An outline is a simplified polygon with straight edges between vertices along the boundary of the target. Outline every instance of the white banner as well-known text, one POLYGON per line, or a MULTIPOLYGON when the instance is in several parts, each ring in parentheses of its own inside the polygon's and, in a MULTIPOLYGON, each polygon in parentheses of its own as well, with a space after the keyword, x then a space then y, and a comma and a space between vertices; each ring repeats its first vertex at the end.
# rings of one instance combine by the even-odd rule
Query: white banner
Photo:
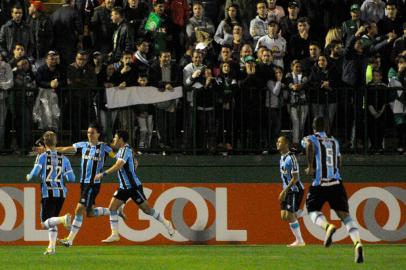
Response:
POLYGON ((152 104, 166 101, 181 98, 183 95, 182 91, 182 87, 176 87, 171 91, 167 91, 161 92, 155 87, 127 87, 124 89, 119 89, 118 87, 106 88, 107 104, 108 108, 112 109, 117 108, 124 107, 141 104, 152 104))

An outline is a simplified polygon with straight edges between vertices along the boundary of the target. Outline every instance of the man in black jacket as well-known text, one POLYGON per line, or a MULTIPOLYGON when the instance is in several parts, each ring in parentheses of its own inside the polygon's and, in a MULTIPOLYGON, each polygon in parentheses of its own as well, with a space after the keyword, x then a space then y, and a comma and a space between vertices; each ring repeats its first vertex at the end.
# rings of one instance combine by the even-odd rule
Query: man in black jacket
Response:
POLYGON ((103 54, 107 54, 112 51, 113 46, 111 37, 113 36, 114 30, 114 25, 111 19, 111 13, 114 6, 115 0, 106 0, 103 5, 100 6, 95 9, 91 20, 90 25, 92 36, 92 41, 94 50, 102 52, 103 54))
POLYGON ((53 41, 53 31, 52 24, 51 20, 49 16, 43 13, 43 5, 41 1, 32 1, 29 10, 29 17, 26 23, 30 26, 32 35, 34 48, 33 49, 32 56, 36 59, 40 59, 44 57, 51 48, 53 41))
POLYGON ((141 37, 145 35, 145 31, 144 27, 148 17, 149 13, 149 8, 145 3, 141 2, 138 0, 129 0, 128 3, 125 8, 125 17, 127 21, 131 26, 134 32, 134 36, 139 37, 141 37))
POLYGON ((32 41, 29 26, 25 24, 22 20, 23 10, 21 6, 14 6, 11 13, 12 19, 2 26, 0 30, 0 46, 1 54, 6 58, 10 57, 12 53, 15 43, 19 43, 23 44, 26 51, 27 56, 31 56, 32 45, 32 41))
MULTIPOLYGON (((171 62, 171 51, 162 51, 159 56, 159 62, 153 64, 150 68, 150 72, 151 86, 157 87, 161 91, 173 91, 173 88, 181 85, 181 80, 179 68, 176 63, 171 62)), ((172 146, 174 142, 176 133, 176 112, 175 112, 177 100, 171 100, 155 104, 157 108, 155 117, 159 134, 160 142, 160 147, 172 146)))
POLYGON ((51 20, 53 25, 54 33, 54 46, 59 52, 61 56, 62 63, 66 65, 71 63, 75 57, 76 52, 77 48, 81 46, 81 41, 83 33, 83 22, 77 10, 74 9, 70 4, 72 0, 64 0, 64 5, 55 11, 51 16, 51 20))
POLYGON ((125 20, 124 14, 124 10, 119 7, 115 7, 112 11, 111 16, 112 22, 117 25, 117 29, 114 31, 113 38, 113 49, 111 53, 111 61, 116 62, 120 60, 122 55, 124 51, 133 51, 134 43, 134 38, 133 31, 130 26, 125 20))

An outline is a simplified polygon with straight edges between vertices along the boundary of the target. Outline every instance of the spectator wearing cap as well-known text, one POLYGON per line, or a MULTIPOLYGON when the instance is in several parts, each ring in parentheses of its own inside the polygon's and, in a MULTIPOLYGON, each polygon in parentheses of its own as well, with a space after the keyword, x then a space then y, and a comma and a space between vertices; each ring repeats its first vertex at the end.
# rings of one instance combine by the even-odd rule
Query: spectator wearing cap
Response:
POLYGON ((212 21, 208 18, 204 16, 204 10, 203 6, 201 2, 194 2, 192 11, 193 15, 188 21, 186 28, 186 36, 188 44, 194 44, 197 42, 201 42, 206 41, 212 39, 216 29, 212 21))
POLYGON ((8 95, 7 91, 13 87, 13 73, 11 68, 10 65, 3 60, 3 56, 0 55, 0 149, 4 149, 5 143, 5 136, 6 126, 5 128, 7 113, 7 105, 6 100, 8 95))
POLYGON ((133 31, 130 26, 126 21, 124 15, 124 11, 121 7, 116 7, 112 9, 111 16, 112 21, 117 27, 112 36, 113 42, 113 49, 110 55, 112 62, 118 62, 121 58, 124 51, 133 51, 134 45, 134 38, 133 31))
POLYGON ((351 19, 348 20, 343 22, 341 27, 343 38, 344 46, 345 46, 357 31, 362 24, 362 22, 360 18, 360 8, 358 4, 352 4, 350 8, 351 19))
POLYGON ((302 17, 297 20, 297 22, 298 34, 293 35, 289 43, 289 58, 292 59, 296 59, 300 60, 308 56, 309 56, 309 50, 308 50, 310 43, 315 40, 314 39, 310 34, 309 32, 310 28, 310 22, 308 18, 306 17, 302 17))
POLYGON ((254 46, 256 46, 258 41, 261 37, 266 36, 268 32, 267 33, 268 26, 267 5, 266 1, 258 1, 256 7, 257 12, 257 16, 253 19, 250 22, 250 34, 253 39, 254 43, 253 41, 254 46))
POLYGON ((259 39, 255 49, 256 52, 258 50, 259 46, 264 46, 269 50, 272 52, 273 60, 273 64, 280 67, 284 68, 284 62, 283 57, 285 56, 287 49, 286 45, 286 41, 282 36, 278 35, 279 31, 279 24, 275 21, 271 21, 268 25, 268 35, 264 36, 259 39))
POLYGON ((49 51, 45 59, 45 65, 40 66, 37 71, 36 76, 37 87, 38 86, 42 88, 51 89, 55 90, 58 94, 57 90, 66 85, 66 79, 63 72, 60 69, 57 60, 58 53, 55 51, 49 51))
POLYGON ((400 55, 406 56, 406 22, 404 23, 403 24, 403 35, 397 39, 394 43, 394 45, 391 54, 391 58, 392 64, 395 64, 396 62, 396 58, 400 55))
POLYGON ((233 3, 234 4, 238 5, 240 11, 241 19, 242 21, 247 22, 251 20, 251 19, 255 17, 256 5, 256 1, 248 0, 226 0, 225 9, 225 18, 227 15, 229 5, 230 7, 233 3))
POLYGON ((298 33, 297 26, 297 22, 298 16, 300 9, 299 3, 296 1, 289 1, 288 4, 288 15, 284 17, 280 20, 280 24, 281 34, 287 41, 290 41, 291 36, 298 33))
POLYGON ((23 10, 21 6, 17 5, 12 8, 11 14, 12 18, 3 25, 0 30, 0 47, 1 53, 5 59, 11 57, 13 48, 17 42, 23 44, 26 49, 26 54, 30 56, 33 47, 31 33, 30 28, 22 19, 23 14, 23 10))
POLYGON ((42 2, 37 0, 33 0, 28 10, 29 16, 27 22, 31 29, 31 34, 33 39, 33 43, 34 47, 32 56, 36 59, 41 59, 45 57, 46 53, 50 50, 53 43, 53 28, 52 23, 50 18, 47 14, 43 13, 43 6, 42 2))
POLYGON ((81 42, 83 35, 83 23, 82 19, 79 15, 79 12, 70 5, 73 0, 64 0, 64 4, 59 8, 51 15, 51 19, 53 27, 54 33, 54 46, 60 54, 62 64, 69 65, 75 58, 76 53, 78 48, 82 46, 81 42))
POLYGON ((262 128, 262 117, 265 112, 265 96, 266 90, 264 86, 264 79, 258 71, 258 67, 254 57, 249 55, 244 58, 245 65, 241 73, 241 77, 239 84, 241 91, 237 98, 237 102, 238 110, 240 110, 242 119, 239 121, 237 129, 240 130, 242 146, 249 149, 257 149, 263 146, 261 135, 263 131, 262 128))
POLYGON ((362 4, 360 9, 361 13, 361 19, 364 21, 369 22, 373 22, 377 23, 380 20, 384 18, 385 12, 385 2, 381 0, 365 0, 362 4))
POLYGON ((88 123, 94 120, 95 114, 92 102, 95 93, 97 81, 96 75, 93 67, 88 64, 88 54, 84 51, 79 51, 76 55, 75 62, 68 66, 67 71, 67 83, 70 89, 71 93, 67 94, 69 98, 67 108, 70 112, 68 120, 71 124, 72 140, 78 142, 81 138, 80 130, 86 128, 88 123))
POLYGON ((111 12, 114 7, 115 0, 105 0, 103 4, 95 8, 93 15, 90 22, 89 26, 91 33, 93 49, 102 53, 107 54, 112 51, 113 45, 112 38, 114 31, 114 25, 111 19, 111 12))

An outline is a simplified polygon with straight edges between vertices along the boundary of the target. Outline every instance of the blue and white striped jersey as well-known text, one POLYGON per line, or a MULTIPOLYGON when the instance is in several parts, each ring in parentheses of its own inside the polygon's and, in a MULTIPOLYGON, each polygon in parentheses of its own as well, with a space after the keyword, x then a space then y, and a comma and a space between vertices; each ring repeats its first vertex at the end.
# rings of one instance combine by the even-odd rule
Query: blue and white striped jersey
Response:
POLYGON ((66 196, 67 190, 64 184, 64 177, 69 181, 75 181, 75 176, 68 158, 58 152, 49 150, 37 156, 34 167, 29 175, 27 180, 31 180, 33 177, 40 175, 41 179, 41 190, 42 198, 61 197, 65 198, 66 196))
POLYGON ((301 189, 304 189, 304 187, 300 180, 299 171, 299 165, 296 158, 294 154, 290 152, 289 152, 284 155, 281 156, 280 161, 280 172, 284 190, 286 187, 292 179, 294 173, 298 173, 298 178, 296 184, 290 187, 291 191, 297 192, 301 189))
POLYGON ((134 188, 137 186, 141 185, 141 183, 135 173, 134 162, 133 152, 129 145, 127 143, 124 147, 120 148, 117 154, 116 155, 117 160, 121 160, 125 162, 124 166, 118 171, 118 176, 120 184, 120 188, 125 189, 129 189, 134 188))
POLYGON ((107 143, 100 142, 96 145, 91 145, 90 142, 79 142, 72 145, 77 151, 81 151, 82 156, 81 165, 81 172, 80 183, 93 183, 97 184, 100 183, 100 180, 94 180, 95 175, 101 172, 103 168, 106 155, 107 155, 112 151, 111 147, 106 144, 107 143))
POLYGON ((312 142, 314 150, 314 162, 313 166, 315 169, 315 174, 313 179, 312 186, 329 186, 340 183, 341 177, 339 167, 340 159, 341 155, 338 141, 333 137, 328 135, 324 132, 318 132, 304 138, 303 143, 304 145, 307 138, 309 140, 312 142))

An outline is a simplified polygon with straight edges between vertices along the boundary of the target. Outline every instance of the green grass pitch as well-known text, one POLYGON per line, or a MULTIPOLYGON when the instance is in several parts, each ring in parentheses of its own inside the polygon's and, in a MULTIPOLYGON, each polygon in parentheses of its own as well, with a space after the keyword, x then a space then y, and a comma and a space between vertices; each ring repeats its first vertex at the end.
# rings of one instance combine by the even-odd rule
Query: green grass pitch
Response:
POLYGON ((353 262, 354 251, 351 245, 334 245, 329 248, 325 248, 320 245, 309 245, 303 248, 290 248, 280 245, 248 246, 244 245, 212 246, 190 246, 186 245, 172 246, 76 246, 69 248, 57 247, 57 254, 50 256, 45 256, 41 253, 46 249, 41 246, 0 246, 0 269, 51 269, 55 270, 66 269, 84 269, 88 270, 95 269, 147 269, 184 270, 201 269, 205 270, 218 269, 307 269, 317 270, 326 269, 400 269, 406 269, 406 245, 365 245, 365 263, 359 266, 353 262))

